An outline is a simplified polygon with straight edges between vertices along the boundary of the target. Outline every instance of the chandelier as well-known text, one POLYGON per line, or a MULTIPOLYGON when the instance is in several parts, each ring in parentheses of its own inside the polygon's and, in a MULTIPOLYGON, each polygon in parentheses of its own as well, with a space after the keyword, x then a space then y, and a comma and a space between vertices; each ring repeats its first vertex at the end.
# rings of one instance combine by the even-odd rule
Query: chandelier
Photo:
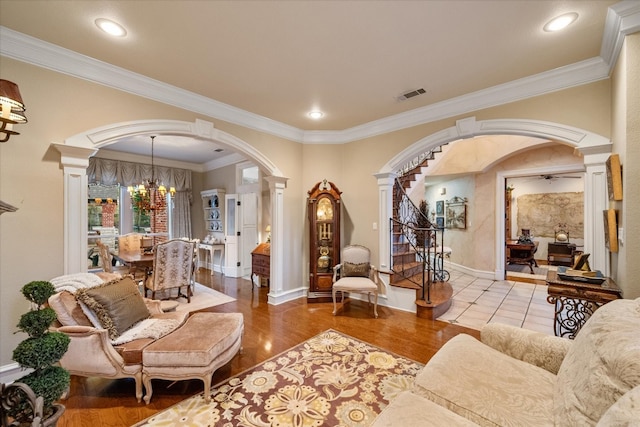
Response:
POLYGON ((151 178, 143 180, 143 183, 135 186, 128 186, 128 191, 130 195, 133 207, 138 210, 143 211, 152 211, 164 209, 166 206, 166 196, 167 192, 173 197, 176 191, 174 187, 170 187, 168 191, 167 188, 155 178, 154 155, 154 142, 155 136, 151 136, 151 178))

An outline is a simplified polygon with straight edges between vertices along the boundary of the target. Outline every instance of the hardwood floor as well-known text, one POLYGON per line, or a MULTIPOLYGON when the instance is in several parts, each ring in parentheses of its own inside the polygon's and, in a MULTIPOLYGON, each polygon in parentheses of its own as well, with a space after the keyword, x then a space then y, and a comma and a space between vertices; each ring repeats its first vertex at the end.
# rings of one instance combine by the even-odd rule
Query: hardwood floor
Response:
MULTIPOLYGON (((250 282, 246 280, 227 278, 218 273, 211 276, 208 270, 200 269, 197 275, 198 282, 233 297, 236 301, 204 310, 214 312, 243 312, 245 327, 242 352, 229 363, 214 373, 212 384, 216 384, 249 368, 327 329, 333 329, 384 348, 395 353, 423 363, 427 362, 442 345, 457 334, 464 333, 479 337, 478 331, 447 323, 419 318, 414 314, 378 306, 379 319, 373 318, 370 307, 364 302, 351 300, 337 316, 332 316, 332 303, 308 303, 303 298, 276 306, 267 305, 267 288, 257 288, 252 292, 250 282)), ((67 408, 59 422, 58 427, 113 426, 129 426, 194 394, 202 392, 202 382, 194 380, 175 382, 154 380, 152 400, 149 405, 136 402, 133 379, 112 380, 72 376, 69 398, 62 402, 67 408)))

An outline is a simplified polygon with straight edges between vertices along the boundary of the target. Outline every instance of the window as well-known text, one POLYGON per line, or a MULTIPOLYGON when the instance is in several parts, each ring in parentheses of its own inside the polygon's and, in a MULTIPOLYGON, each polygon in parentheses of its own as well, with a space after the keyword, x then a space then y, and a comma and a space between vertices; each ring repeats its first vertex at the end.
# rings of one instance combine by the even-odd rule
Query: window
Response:
POLYGON ((258 166, 250 162, 244 162, 236 165, 236 193, 249 193, 254 192, 259 193, 261 190, 261 174, 258 166))

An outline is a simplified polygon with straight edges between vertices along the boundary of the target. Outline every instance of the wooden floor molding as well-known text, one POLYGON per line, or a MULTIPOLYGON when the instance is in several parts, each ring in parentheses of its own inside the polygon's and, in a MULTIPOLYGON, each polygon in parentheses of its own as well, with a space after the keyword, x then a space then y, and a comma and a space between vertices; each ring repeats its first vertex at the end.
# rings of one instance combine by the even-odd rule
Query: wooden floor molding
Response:
MULTIPOLYGON (((209 270, 200 269, 196 278, 198 282, 233 297, 235 301, 204 310, 214 312, 239 312, 244 314, 245 329, 243 339, 243 350, 228 364, 217 370, 213 376, 212 384, 216 384, 294 346, 328 329, 336 330, 425 364, 448 340, 463 332, 478 338, 480 332, 449 323, 419 317, 415 314, 382 306, 378 307, 379 318, 375 319, 367 302, 353 299, 336 316, 332 315, 333 303, 309 303, 303 298, 275 306, 267 304, 267 287, 257 288, 254 293, 248 280, 228 278, 218 273, 210 274, 209 270)), ((153 382, 154 393, 149 405, 136 402, 134 382, 130 379, 109 379, 72 376, 69 397, 62 402, 67 409, 58 423, 58 427, 107 426, 111 427, 130 426, 192 395, 202 392, 202 381, 190 380, 176 382, 157 380, 153 382)))

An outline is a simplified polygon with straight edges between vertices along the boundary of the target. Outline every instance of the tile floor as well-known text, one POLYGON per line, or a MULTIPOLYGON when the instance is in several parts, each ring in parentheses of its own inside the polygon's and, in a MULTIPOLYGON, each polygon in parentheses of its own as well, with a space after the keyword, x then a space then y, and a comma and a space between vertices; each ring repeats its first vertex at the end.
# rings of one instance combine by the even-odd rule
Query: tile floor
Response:
POLYGON ((498 281, 478 278, 458 272, 450 271, 451 277, 449 281, 453 288, 453 300, 451 308, 437 320, 459 324, 470 328, 477 329, 490 322, 499 322, 541 332, 550 335, 554 334, 553 327, 554 307, 546 301, 547 291, 547 286, 510 280, 498 281))

